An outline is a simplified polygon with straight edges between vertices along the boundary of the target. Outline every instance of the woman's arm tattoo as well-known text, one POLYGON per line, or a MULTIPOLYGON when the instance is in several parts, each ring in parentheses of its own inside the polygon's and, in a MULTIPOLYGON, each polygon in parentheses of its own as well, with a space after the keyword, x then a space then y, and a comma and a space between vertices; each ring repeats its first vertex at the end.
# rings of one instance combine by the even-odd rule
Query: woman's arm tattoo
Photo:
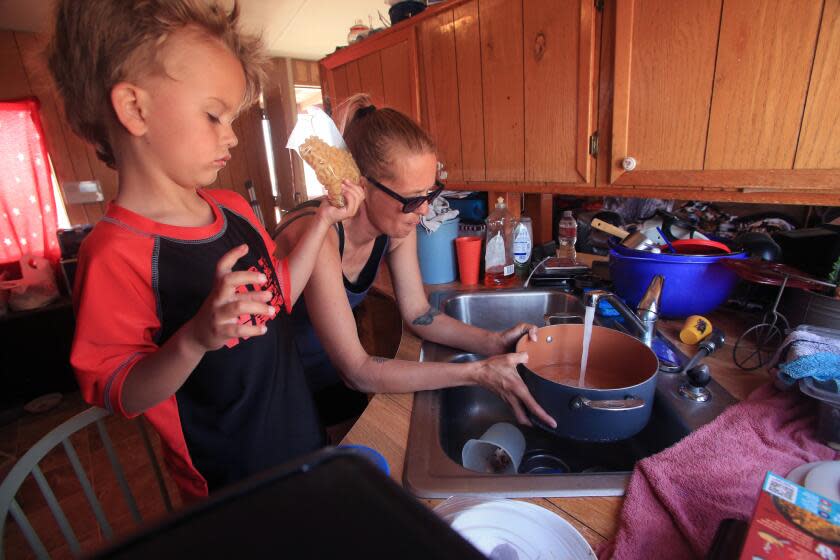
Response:
POLYGON ((435 316, 440 314, 441 311, 430 308, 426 313, 418 317, 412 321, 412 324, 420 326, 424 326, 429 325, 433 322, 435 316))

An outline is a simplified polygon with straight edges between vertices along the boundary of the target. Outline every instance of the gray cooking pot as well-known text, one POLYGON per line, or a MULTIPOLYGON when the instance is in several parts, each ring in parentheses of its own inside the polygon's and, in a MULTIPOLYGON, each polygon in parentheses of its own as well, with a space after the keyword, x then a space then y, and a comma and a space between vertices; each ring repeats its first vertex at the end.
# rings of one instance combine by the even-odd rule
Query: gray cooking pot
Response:
POLYGON ((644 428, 650 419, 657 379, 658 359, 653 351, 632 336, 600 326, 593 326, 587 369, 585 388, 550 380, 544 377, 553 367, 566 366, 576 372, 580 365, 584 325, 575 324, 561 324, 538 328, 537 342, 532 342, 525 334, 517 344, 516 351, 529 353, 528 363, 517 366, 518 371, 534 398, 559 424, 554 430, 531 417, 535 425, 558 436, 585 441, 614 441, 632 437, 644 428), (592 382, 597 388, 589 387, 592 382))

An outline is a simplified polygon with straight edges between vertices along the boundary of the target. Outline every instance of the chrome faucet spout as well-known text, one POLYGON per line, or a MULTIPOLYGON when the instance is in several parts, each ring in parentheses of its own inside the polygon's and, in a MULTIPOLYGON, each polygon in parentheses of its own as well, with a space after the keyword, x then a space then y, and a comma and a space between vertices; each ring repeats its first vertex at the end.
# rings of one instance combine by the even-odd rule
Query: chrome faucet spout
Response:
POLYGON ((662 292, 664 285, 664 277, 660 275, 655 275, 637 307, 637 314, 644 320, 644 315, 652 315, 654 322, 658 316, 662 292))
POLYGON ((633 324, 638 332, 640 340, 646 345, 651 346, 659 313, 660 302, 664 281, 662 276, 657 275, 653 279, 642 297, 635 313, 619 298, 613 293, 602 290, 595 290, 588 292, 584 295, 584 302, 587 307, 596 307, 601 299, 608 301, 620 315, 633 324))

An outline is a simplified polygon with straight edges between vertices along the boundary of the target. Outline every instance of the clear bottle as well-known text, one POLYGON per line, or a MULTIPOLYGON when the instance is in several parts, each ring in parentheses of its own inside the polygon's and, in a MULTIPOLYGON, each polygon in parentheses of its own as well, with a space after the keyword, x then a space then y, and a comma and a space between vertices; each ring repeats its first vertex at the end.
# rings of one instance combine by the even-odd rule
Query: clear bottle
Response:
POLYGON ((577 223, 571 210, 564 211, 558 227, 558 233, 557 256, 562 259, 567 259, 576 262, 576 254, 575 245, 577 237, 577 223))
POLYGON ((527 216, 521 216, 514 228, 513 233, 513 256, 516 274, 521 278, 526 277, 529 271, 533 245, 533 233, 531 219, 527 216))
POLYGON ((506 286, 512 283, 514 276, 514 266, 512 246, 513 234, 513 217, 508 211, 503 198, 499 196, 495 209, 491 212, 486 221, 485 275, 484 285, 495 287, 506 286))

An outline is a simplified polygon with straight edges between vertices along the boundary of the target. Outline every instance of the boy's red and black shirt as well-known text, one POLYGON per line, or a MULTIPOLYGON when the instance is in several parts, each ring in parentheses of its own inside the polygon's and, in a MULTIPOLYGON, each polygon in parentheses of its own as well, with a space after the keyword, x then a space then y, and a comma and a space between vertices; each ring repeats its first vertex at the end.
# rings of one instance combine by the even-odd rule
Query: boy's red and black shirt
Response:
POLYGON ((276 316, 244 315, 239 321, 267 326, 266 335, 230 340, 222 349, 208 352, 175 395, 143 413, 161 435, 168 465, 185 498, 205 496, 211 490, 319 447, 324 439, 291 335, 288 265, 274 256, 275 244, 257 221, 245 199, 230 190, 198 191, 213 209, 214 223, 200 227, 182 227, 160 224, 113 204, 85 241, 80 252, 74 297, 77 325, 71 358, 85 400, 129 417, 121 402, 122 389, 135 364, 157 349, 194 316, 214 287, 217 262, 224 254, 245 242, 250 251, 235 264, 234 269, 260 271, 268 278, 265 285, 240 286, 239 290, 272 290, 276 316))

